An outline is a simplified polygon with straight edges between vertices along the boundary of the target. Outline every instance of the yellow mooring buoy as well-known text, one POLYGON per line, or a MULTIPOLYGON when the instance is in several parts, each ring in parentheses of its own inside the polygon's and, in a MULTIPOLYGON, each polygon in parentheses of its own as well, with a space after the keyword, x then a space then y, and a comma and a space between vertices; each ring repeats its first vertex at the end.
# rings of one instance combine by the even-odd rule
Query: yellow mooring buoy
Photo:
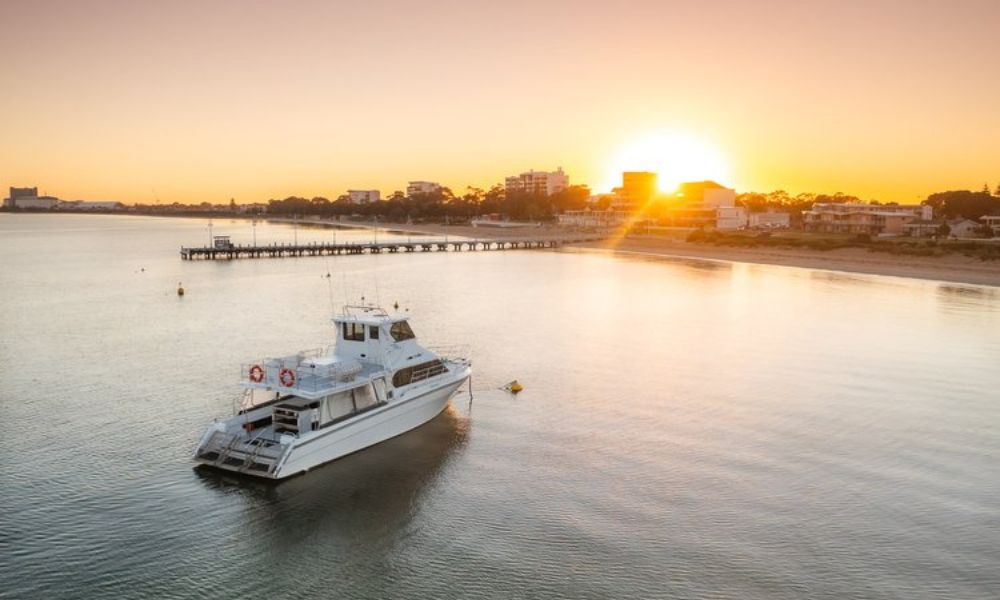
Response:
POLYGON ((517 394, 524 389, 522 385, 515 379, 505 386, 505 389, 513 394, 517 394))
POLYGON ((179 282, 177 290, 177 295, 180 296, 184 296, 185 292, 184 288, 183 288, 181 283, 179 282))

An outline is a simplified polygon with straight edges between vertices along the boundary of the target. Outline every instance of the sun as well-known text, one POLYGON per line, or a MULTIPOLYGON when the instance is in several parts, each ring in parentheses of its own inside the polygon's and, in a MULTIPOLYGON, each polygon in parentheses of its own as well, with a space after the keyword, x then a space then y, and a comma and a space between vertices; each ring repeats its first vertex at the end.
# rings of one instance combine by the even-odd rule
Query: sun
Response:
POLYGON ((622 171, 650 171, 658 173, 658 187, 661 192, 673 192, 681 182, 711 180, 725 184, 729 178, 729 166, 724 156, 716 147, 699 137, 683 133, 669 132, 652 133, 636 140, 623 147, 611 161, 606 180, 606 190, 620 185, 622 171))

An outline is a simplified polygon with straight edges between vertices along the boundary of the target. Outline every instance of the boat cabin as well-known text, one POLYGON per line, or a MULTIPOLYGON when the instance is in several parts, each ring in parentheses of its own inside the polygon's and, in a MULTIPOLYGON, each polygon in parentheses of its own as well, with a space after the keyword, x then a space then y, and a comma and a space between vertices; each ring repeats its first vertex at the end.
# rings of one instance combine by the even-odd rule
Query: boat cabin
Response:
POLYGON ((324 428, 392 401, 406 393, 403 389, 448 372, 446 364, 434 354, 419 345, 405 315, 389 315, 384 310, 367 307, 347 307, 355 309, 333 318, 337 342, 330 348, 303 352, 287 357, 267 359, 243 366, 242 382, 249 395, 240 414, 245 416, 245 429, 251 431, 273 425, 274 434, 299 434, 324 428))

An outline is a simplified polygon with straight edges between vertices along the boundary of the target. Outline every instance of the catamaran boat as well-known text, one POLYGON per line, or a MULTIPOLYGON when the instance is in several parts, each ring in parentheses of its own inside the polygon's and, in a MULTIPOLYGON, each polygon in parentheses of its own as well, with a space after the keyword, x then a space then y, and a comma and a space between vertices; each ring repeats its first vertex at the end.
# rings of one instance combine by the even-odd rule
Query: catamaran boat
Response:
POLYGON ((463 358, 444 358, 419 345, 405 315, 393 315, 373 306, 347 306, 342 314, 333 318, 337 341, 329 349, 309 351, 281 358, 265 359, 242 366, 243 397, 231 418, 215 421, 203 435, 195 452, 196 463, 269 479, 287 478, 411 430, 437 416, 471 375, 471 362, 463 358))

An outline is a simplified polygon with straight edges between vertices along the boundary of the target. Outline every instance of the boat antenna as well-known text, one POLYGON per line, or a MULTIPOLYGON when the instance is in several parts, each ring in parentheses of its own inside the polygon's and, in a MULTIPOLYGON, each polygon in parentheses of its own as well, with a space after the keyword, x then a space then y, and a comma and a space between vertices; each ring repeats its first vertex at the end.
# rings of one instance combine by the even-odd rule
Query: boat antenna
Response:
POLYGON ((473 395, 473 391, 472 376, 470 372, 468 383, 468 388, 469 400, 468 409, 471 414, 471 412, 474 397, 473 395))
POLYGON ((341 272, 342 276, 342 290, 344 297, 344 306, 346 307, 349 303, 347 291, 346 278, 346 270, 342 268, 341 272))
POLYGON ((329 261, 329 256, 326 257, 327 267, 327 272, 325 278, 327 283, 328 289, 329 300, 331 308, 331 313, 336 313, 333 296, 332 281, 330 270, 329 261))

